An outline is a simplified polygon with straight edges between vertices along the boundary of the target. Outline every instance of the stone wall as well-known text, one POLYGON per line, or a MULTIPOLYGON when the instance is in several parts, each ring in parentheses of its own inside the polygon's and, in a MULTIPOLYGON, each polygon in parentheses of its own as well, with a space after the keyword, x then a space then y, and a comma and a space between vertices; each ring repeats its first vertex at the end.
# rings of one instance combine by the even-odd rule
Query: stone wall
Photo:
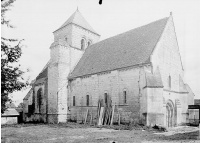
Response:
POLYGON ((72 45, 70 46, 76 47, 80 49, 81 49, 81 39, 84 39, 86 43, 86 45, 85 45, 87 49, 88 44, 87 46, 87 44, 89 41, 93 44, 97 42, 98 42, 98 41, 100 37, 100 36, 87 30, 75 25, 72 25, 72 36, 71 34, 72 40, 72 45))
POLYGON ((94 116, 96 115, 97 105, 99 99, 104 99, 104 93, 107 93, 111 99, 113 104, 117 105, 117 114, 121 114, 122 121, 127 122, 140 122, 140 99, 143 95, 142 91, 144 86, 144 67, 134 67, 130 68, 101 73, 90 76, 86 76, 81 78, 77 78, 70 82, 69 97, 69 103, 68 103, 70 111, 70 116, 71 120, 82 120, 86 113, 87 109, 93 110, 91 111, 94 112, 94 116), (127 97, 127 103, 124 103, 123 94, 124 91, 126 91, 127 97), (86 106, 86 95, 89 95, 89 107, 86 106), (73 96, 75 96, 75 106, 73 106, 73 96))
MULTIPOLYGON (((172 16, 170 16, 167 23, 163 33, 160 39, 157 44, 155 49, 152 54, 151 59, 153 67, 153 71, 155 71, 157 67, 159 67, 164 87, 163 98, 166 101, 171 100, 175 106, 177 100, 178 101, 180 102, 177 109, 177 124, 179 124, 183 122, 186 122, 187 118, 187 110, 188 104, 187 100, 188 94, 187 90, 184 90, 184 89, 180 81, 180 80, 184 79, 184 72, 179 51, 174 25, 172 16), (171 76, 171 87, 169 87, 169 76, 171 76)), ((163 109, 164 119, 166 118, 166 108, 164 105, 163 109)))
POLYGON ((48 71, 48 122, 55 122, 53 123, 60 122, 66 122, 67 110, 67 81, 67 77, 69 73, 70 67, 69 69, 70 61, 68 57, 69 57, 69 47, 66 47, 58 43, 58 45, 56 45, 53 47, 51 47, 51 58, 50 63, 48 69, 49 73, 48 71))
POLYGON ((29 98, 28 99, 23 101, 23 102, 25 106, 23 109, 23 121, 28 122, 47 122, 47 97, 48 99, 47 86, 48 82, 46 78, 43 82, 38 84, 34 84, 31 90, 28 94, 30 94, 29 98), (38 90, 39 90, 42 89, 41 91, 42 98, 40 108, 41 106, 40 112, 39 110, 38 95, 37 97, 38 90), (34 101, 32 100, 35 99, 34 101), (33 97, 34 95, 34 99, 33 97), (33 104, 34 103, 36 104, 33 104), (30 108, 32 109, 29 109, 30 108))
POLYGON ((60 29, 53 32, 54 36, 54 41, 58 41, 60 39, 64 40, 65 42, 67 37, 67 41, 71 46, 72 42, 72 36, 71 38, 72 32, 72 25, 71 24, 69 25, 64 27, 60 29))
POLYGON ((1 125, 4 124, 17 124, 18 122, 18 117, 1 117, 1 125))
POLYGON ((146 104, 147 112, 147 125, 151 125, 152 126, 156 124, 162 125, 163 127, 164 123, 164 119, 163 106, 163 88, 148 88, 146 89, 147 91, 147 106, 146 104))
POLYGON ((54 43, 50 46, 51 52, 51 57, 49 66, 48 71, 49 69, 48 76, 48 116, 49 122, 66 122, 67 118, 68 106, 67 104, 68 92, 67 90, 68 82, 67 78, 69 74, 73 69, 81 57, 85 49, 81 51, 81 40, 83 37, 86 41, 86 45, 88 41, 90 41, 94 43, 99 39, 99 36, 87 30, 73 24, 69 24, 69 25, 62 28, 54 32, 54 43))
POLYGON ((174 27, 173 21, 171 16, 170 16, 167 23, 163 33, 155 48, 151 57, 151 59, 153 66, 153 71, 155 71, 157 67, 159 67, 162 79, 163 84, 165 89, 169 89, 174 91, 178 91, 179 93, 179 77, 180 75, 183 79, 183 70, 179 49, 175 32, 174 27), (168 84, 168 80, 169 74, 171 77, 171 88, 169 88, 168 84))

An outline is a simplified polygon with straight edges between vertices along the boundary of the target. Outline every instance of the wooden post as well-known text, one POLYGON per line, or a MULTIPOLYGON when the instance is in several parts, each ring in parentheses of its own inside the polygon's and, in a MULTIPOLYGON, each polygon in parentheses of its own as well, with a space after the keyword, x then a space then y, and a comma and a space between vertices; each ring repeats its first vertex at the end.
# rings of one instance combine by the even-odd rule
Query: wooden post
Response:
POLYGON ((86 124, 87 120, 88 113, 88 109, 87 108, 86 117, 85 115, 85 120, 84 124, 86 124))
POLYGON ((118 121, 118 125, 120 125, 120 114, 118 110, 119 119, 118 121))
POLYGON ((101 107, 100 114, 99 118, 98 125, 101 126, 103 121, 103 117, 104 107, 101 107))
POLYGON ((199 126, 199 134, 198 139, 200 139, 200 123, 199 126))
POLYGON ((92 123, 93 115, 91 111, 91 113, 90 124, 91 126, 92 123))
POLYGON ((114 103, 112 111, 112 115, 110 125, 114 124, 113 123, 114 113, 115 108, 115 104, 114 103))

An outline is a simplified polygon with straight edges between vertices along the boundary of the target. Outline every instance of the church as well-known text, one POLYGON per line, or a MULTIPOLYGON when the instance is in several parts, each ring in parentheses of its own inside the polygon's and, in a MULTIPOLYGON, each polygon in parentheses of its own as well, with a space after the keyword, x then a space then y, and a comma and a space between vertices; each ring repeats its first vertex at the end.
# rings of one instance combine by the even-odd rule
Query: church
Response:
POLYGON ((174 127, 188 122, 188 105, 194 105, 194 95, 189 86, 184 81, 184 70, 176 36, 172 13, 167 17, 150 23, 104 40, 99 41, 100 36, 87 22, 78 9, 77 9, 62 26, 53 32, 54 36, 54 41, 50 47, 50 59, 43 69, 32 83, 31 88, 23 100, 24 106, 23 112, 24 116, 23 118, 25 122, 35 122, 56 123, 72 121, 79 122, 83 122, 87 111, 93 115, 94 123, 97 115, 98 100, 101 100, 106 103, 110 98, 112 105, 116 107, 116 114, 120 114, 120 123, 141 123, 149 126, 157 124, 167 127, 174 127))

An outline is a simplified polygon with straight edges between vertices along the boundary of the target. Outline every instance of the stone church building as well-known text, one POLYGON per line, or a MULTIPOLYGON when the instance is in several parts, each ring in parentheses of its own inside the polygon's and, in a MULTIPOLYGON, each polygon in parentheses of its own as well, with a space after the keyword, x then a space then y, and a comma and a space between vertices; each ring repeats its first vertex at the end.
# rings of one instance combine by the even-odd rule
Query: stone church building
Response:
POLYGON ((194 99, 194 95, 188 85, 184 81, 184 70, 181 59, 174 26, 172 14, 168 17, 156 21, 101 41, 99 41, 100 36, 88 23, 77 9, 66 22, 54 32, 54 41, 50 47, 50 60, 32 83, 32 87, 24 99, 24 121, 31 122, 44 122, 53 123, 66 122, 70 120, 80 122, 84 120, 86 111, 93 115, 94 119, 97 113, 98 100, 101 99, 106 103, 108 98, 112 100, 112 105, 116 105, 116 114, 120 114, 121 122, 131 122, 142 123, 146 125, 151 125, 158 124, 167 127, 176 126, 188 122, 188 105, 193 105, 194 99))

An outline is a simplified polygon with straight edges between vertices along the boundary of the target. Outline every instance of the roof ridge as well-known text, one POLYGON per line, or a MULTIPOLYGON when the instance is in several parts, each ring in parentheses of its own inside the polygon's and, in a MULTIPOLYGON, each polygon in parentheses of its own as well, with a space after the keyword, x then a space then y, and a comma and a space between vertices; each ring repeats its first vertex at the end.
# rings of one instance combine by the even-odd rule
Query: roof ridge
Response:
MULTIPOLYGON (((143 27, 147 26, 156 22, 158 22, 165 19, 168 19, 170 17, 167 17, 160 19, 149 23, 138 27, 132 29, 125 32, 121 33, 118 34, 107 38, 103 40, 93 44, 94 45, 99 43, 110 39, 116 37, 127 33, 135 30, 143 27)), ((89 48, 88 46, 87 50, 89 48)), ((91 46, 90 45, 90 47, 91 47, 91 46)))

